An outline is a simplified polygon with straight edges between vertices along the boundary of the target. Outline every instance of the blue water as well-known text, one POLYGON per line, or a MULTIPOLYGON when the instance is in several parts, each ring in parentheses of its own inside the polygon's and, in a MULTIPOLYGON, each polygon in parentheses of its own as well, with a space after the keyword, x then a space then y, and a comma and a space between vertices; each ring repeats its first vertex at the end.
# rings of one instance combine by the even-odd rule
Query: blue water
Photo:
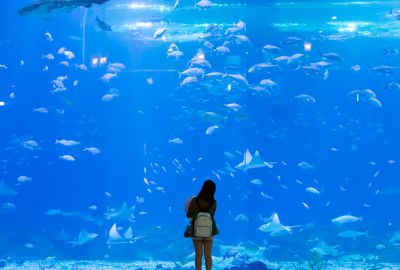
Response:
POLYGON ((213 179, 217 186, 216 197, 218 204, 215 218, 220 231, 214 243, 214 255, 229 257, 220 247, 248 243, 267 250, 250 260, 305 261, 316 252, 311 249, 321 241, 337 250, 339 254, 321 254, 325 259, 344 260, 346 255, 358 255, 366 260, 398 263, 399 241, 393 238, 400 225, 398 172, 400 124, 399 117, 400 93, 398 61, 400 57, 399 22, 389 12, 399 7, 398 3, 388 1, 360 2, 331 2, 215 1, 213 7, 202 10, 194 7, 195 1, 184 3, 173 11, 174 1, 146 1, 141 8, 129 8, 130 1, 111 1, 88 9, 78 7, 69 12, 56 13, 49 21, 36 16, 19 16, 17 11, 30 1, 0 3, 3 11, 0 41, 0 63, 8 68, 0 68, 0 100, 6 102, 0 109, 1 128, 0 139, 1 180, 19 194, 0 196, 0 259, 16 260, 41 259, 54 256, 58 259, 160 260, 190 261, 191 241, 182 237, 186 221, 183 206, 187 197, 198 193, 204 180, 213 179), (227 76, 214 80, 199 75, 197 83, 180 87, 185 76, 179 76, 200 49, 211 64, 205 73, 216 71, 226 74, 241 74, 247 79, 247 85, 227 76), (204 47, 205 39, 218 46, 230 38, 224 31, 242 20, 247 26, 233 34, 247 36, 251 43, 229 44, 230 53, 219 54, 204 47), (257 149, 262 159, 274 166, 243 170, 235 168, 242 160, 247 148, 253 154, 257 149), (290 233, 274 236, 259 229, 275 211, 281 223, 292 227, 290 233), (135 239, 132 243, 107 245, 109 230, 115 222, 121 234, 131 225, 135 239), (128 207, 135 206, 135 219, 107 219, 104 213, 110 208, 119 209, 125 201, 128 207), (107 83, 101 80, 110 63, 123 63, 126 67, 107 83), (72 245, 83 228, 98 235, 85 244, 72 245), (278 85, 261 93, 251 89, 263 79, 271 79, 278 85), (362 221, 338 225, 331 220, 342 215, 362 216, 362 221), (374 90, 378 104, 349 92, 366 89, 374 90), (50 82, 59 76, 69 76, 63 82, 67 90, 54 93, 50 82), (262 62, 278 65, 270 71, 248 72, 249 67, 262 62), (184 54, 178 59, 166 56, 170 43, 175 43, 184 54), (113 27, 111 32, 100 31, 94 21, 96 15, 113 27), (368 234, 353 239, 339 237, 337 233, 352 230, 368 234), (207 24, 218 24, 219 30, 207 39, 196 37, 206 33, 207 24), (317 68, 316 74, 302 69, 319 61, 328 62, 329 66, 317 68), (61 214, 51 215, 44 213, 51 209, 79 213, 77 218, 61 214), (266 55, 262 48, 267 44, 280 46, 281 52, 266 55), (275 57, 302 54, 299 60, 278 62, 275 57), (63 46, 76 56, 70 60, 57 52, 63 46), (162 38, 154 39, 153 34, 158 27, 168 29, 162 38), (74 147, 54 143, 61 139, 78 141, 74 147), (315 102, 303 102, 297 97, 302 94, 311 95, 315 102), (326 53, 340 54, 340 61, 323 58, 326 53), (97 147, 101 152, 97 155, 84 151, 84 147, 97 147), (378 72, 374 67, 391 66, 390 73, 378 72), (23 142, 35 140, 39 146, 29 149, 23 142), (23 184, 17 181, 18 176, 27 176, 32 180, 23 184), (92 60, 106 58, 104 65, 92 65, 92 60), (299 41, 286 45, 286 37, 298 37, 299 41), (117 92, 110 101, 102 101, 102 96, 117 92), (73 155, 75 162, 59 159, 64 155, 73 155), (212 134, 206 135, 207 127, 218 126, 212 134), (149 22, 149 27, 133 26, 138 22, 149 22), (235 110, 226 107, 233 102, 241 107, 235 110), (312 43, 311 51, 305 51, 304 43, 312 43), (46 31, 52 34, 53 42, 45 38, 46 31), (384 55, 384 49, 394 50, 393 55, 384 55), (49 53, 54 54, 54 60, 42 58, 49 53), (307 162, 311 168, 302 168, 299 162, 307 162), (314 187, 319 194, 308 192, 307 187, 314 187), (236 220, 239 214, 245 215, 248 220, 236 220), (60 61, 69 61, 69 67, 59 65, 60 61), (47 113, 33 111, 41 107, 46 108, 47 113), (87 71, 75 67, 85 63, 87 71), (175 138, 181 139, 183 143, 170 143, 175 138), (212 112, 215 116, 205 117, 205 112, 212 112), (262 184, 251 183, 259 178, 262 184), (89 210, 93 204, 98 210, 89 210))

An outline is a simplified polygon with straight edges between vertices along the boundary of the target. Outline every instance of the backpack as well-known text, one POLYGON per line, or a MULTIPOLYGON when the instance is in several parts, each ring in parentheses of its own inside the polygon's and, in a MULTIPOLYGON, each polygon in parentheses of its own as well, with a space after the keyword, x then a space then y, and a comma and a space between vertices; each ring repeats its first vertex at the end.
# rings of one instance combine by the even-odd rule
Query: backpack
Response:
MULTIPOLYGON (((212 235, 212 229, 213 225, 212 218, 209 212, 210 208, 207 212, 202 211, 202 210, 198 201, 196 197, 196 201, 200 210, 200 211, 196 216, 194 223, 194 236, 197 237, 204 237, 204 238, 213 236, 212 235)), ((209 207, 211 208, 213 204, 209 207)))

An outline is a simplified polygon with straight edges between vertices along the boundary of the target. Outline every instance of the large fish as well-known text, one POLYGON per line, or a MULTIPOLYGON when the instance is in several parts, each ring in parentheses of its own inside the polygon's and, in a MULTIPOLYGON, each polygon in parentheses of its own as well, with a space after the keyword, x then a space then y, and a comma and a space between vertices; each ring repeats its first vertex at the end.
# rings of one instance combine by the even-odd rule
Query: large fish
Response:
POLYGON ((52 18, 52 12, 57 11, 69 11, 74 8, 82 6, 83 7, 90 8, 94 4, 100 5, 110 0, 40 0, 31 4, 20 9, 18 12, 21 16, 31 15, 38 16, 47 20, 52 18))

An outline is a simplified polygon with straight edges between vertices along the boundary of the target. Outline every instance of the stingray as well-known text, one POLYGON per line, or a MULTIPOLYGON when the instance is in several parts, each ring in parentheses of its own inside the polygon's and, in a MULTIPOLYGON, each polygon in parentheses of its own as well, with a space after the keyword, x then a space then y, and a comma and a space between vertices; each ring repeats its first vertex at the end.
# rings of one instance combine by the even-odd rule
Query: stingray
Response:
POLYGON ((0 182, 0 196, 7 196, 16 195, 19 193, 5 184, 4 180, 0 182))
POLYGON ((83 7, 90 8, 94 4, 100 5, 110 0, 40 0, 33 3, 22 8, 18 11, 19 15, 24 16, 31 15, 40 17, 46 20, 52 19, 52 14, 57 11, 63 11, 68 12, 75 8, 79 7, 83 7))
POLYGON ((107 209, 107 210, 104 214, 105 218, 108 220, 125 220, 134 221, 135 217, 134 215, 135 207, 135 206, 128 208, 128 207, 125 201, 121 207, 122 208, 116 209, 107 209))
POLYGON ((133 243, 134 238, 131 226, 129 226, 127 230, 121 235, 118 231, 116 225, 116 223, 114 223, 110 230, 108 235, 108 239, 107 243, 110 244, 122 244, 133 243))
POLYGON ((95 239, 98 235, 99 234, 93 233, 89 233, 87 230, 83 229, 80 232, 78 237, 76 241, 68 242, 70 243, 74 246, 81 245, 85 244, 95 239))
POLYGON ((244 155, 244 158, 242 162, 238 164, 235 168, 244 170, 257 168, 266 167, 273 168, 273 163, 269 162, 264 162, 261 158, 259 153, 258 150, 253 154, 255 155, 251 155, 250 151, 247 149, 244 155))

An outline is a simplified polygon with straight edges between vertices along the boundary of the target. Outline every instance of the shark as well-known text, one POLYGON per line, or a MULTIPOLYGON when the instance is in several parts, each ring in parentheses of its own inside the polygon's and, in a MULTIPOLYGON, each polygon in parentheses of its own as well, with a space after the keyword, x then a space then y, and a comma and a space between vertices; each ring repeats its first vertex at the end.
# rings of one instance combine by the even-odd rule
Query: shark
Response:
POLYGON ((75 8, 79 7, 83 7, 90 8, 94 4, 100 5, 110 0, 38 0, 26 6, 21 8, 18 12, 20 16, 25 16, 29 15, 38 16, 46 20, 52 19, 52 14, 57 11, 61 11, 68 12, 75 8))

